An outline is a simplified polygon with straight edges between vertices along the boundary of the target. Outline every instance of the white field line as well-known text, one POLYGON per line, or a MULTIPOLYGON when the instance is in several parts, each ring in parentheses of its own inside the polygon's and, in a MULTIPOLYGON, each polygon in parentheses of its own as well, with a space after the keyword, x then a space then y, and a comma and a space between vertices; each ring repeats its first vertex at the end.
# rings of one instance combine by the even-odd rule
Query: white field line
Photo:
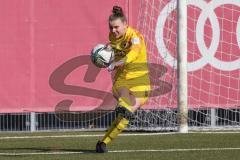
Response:
MULTIPOLYGON (((0 137, 0 140, 7 139, 28 139, 32 138, 34 139, 49 138, 69 138, 84 137, 100 137, 105 135, 103 134, 88 134, 84 135, 57 135, 53 136, 51 135, 47 136, 49 135, 45 136, 14 136, 0 137)), ((122 134, 118 136, 142 136, 155 135, 159 135, 159 133, 151 133, 145 134, 142 133, 138 134, 122 134)))
MULTIPOLYGON (((84 135, 57 135, 35 136, 34 135, 30 136, 8 136, 0 137, 0 140, 9 139, 33 139, 50 138, 68 138, 85 137, 100 137, 105 135, 103 134, 88 134, 84 135)), ((163 135, 180 134, 182 133, 174 132, 169 132, 167 133, 125 133, 118 135, 121 136, 146 136, 163 135)), ((221 134, 232 134, 236 133, 240 134, 240 132, 190 132, 189 134, 221 134)))
MULTIPOLYGON (((197 151, 215 151, 232 150, 240 150, 240 148, 197 148, 193 149, 163 149, 155 150, 157 149, 149 150, 116 150, 108 151, 108 153, 124 153, 141 152, 180 152, 197 151)), ((61 152, 57 151, 59 152, 35 152, 17 153, 0 153, 0 156, 19 156, 36 155, 61 155, 78 154, 82 154, 86 153, 88 154, 92 153, 93 154, 95 152, 81 152, 83 151, 75 152, 61 152)))

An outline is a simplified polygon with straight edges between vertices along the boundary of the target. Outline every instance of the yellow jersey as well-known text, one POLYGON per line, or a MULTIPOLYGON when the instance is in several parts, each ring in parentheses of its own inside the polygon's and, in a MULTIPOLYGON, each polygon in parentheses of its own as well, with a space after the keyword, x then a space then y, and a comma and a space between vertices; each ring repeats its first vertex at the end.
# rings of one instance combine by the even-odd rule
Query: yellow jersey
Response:
POLYGON ((125 61, 124 66, 118 69, 115 75, 114 79, 117 80, 117 79, 126 80, 132 79, 144 76, 148 76, 149 73, 147 63, 147 59, 146 48, 143 36, 136 30, 128 26, 125 35, 117 39, 114 37, 112 33, 109 34, 109 38, 111 47, 114 49, 115 57, 115 61, 119 61, 121 59, 125 57, 125 61))

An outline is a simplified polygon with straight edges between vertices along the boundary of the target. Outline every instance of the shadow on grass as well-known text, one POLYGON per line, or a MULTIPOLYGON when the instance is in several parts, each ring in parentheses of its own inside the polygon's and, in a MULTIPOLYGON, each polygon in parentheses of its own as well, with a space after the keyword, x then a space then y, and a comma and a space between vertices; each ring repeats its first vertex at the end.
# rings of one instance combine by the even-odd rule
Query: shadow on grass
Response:
POLYGON ((66 149, 54 148, 50 148, 30 147, 25 147, 23 148, 0 148, 0 152, 3 153, 7 153, 5 154, 0 154, 0 158, 1 156, 8 157, 14 157, 27 156, 24 154, 20 155, 18 154, 25 153, 31 153, 35 154, 40 153, 38 154, 44 153, 42 154, 46 153, 63 152, 73 152, 81 154, 93 154, 97 152, 95 150, 85 149, 66 149), (10 152, 5 152, 8 151, 10 152), (7 155, 8 154, 10 155, 7 155), (17 155, 14 155, 15 154, 17 155))

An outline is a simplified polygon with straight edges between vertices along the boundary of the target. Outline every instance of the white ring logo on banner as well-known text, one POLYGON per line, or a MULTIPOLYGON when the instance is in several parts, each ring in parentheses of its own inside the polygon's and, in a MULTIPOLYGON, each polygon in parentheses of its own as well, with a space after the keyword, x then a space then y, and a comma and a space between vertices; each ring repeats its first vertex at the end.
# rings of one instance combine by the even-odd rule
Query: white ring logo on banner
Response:
POLYGON ((237 36, 237 40, 239 48, 240 48, 240 35, 239 37, 240 33, 240 17, 239 17, 236 30, 237 36))
MULTIPOLYGON (((201 58, 197 60, 192 62, 188 62, 188 71, 194 71, 198 70, 202 68, 207 64, 209 64, 214 67, 220 70, 225 71, 232 71, 240 68, 240 57, 236 60, 232 61, 225 61, 217 59, 215 56, 219 43, 220 39, 220 28, 218 18, 214 12, 215 8, 225 4, 232 4, 240 7, 240 2, 235 0, 213 0, 208 3, 202 0, 187 0, 188 5, 192 5, 197 7, 201 9, 201 13, 197 21, 196 28, 196 40, 201 56, 201 58), (212 41, 209 48, 205 45, 203 34, 204 36, 204 26, 208 17, 212 27, 212 41)), ((157 20, 156 30, 155 35, 156 45, 160 56, 164 57, 165 62, 172 67, 176 69, 176 65, 173 65, 176 60, 169 52, 165 45, 163 37, 164 27, 167 18, 172 11, 176 9, 176 0, 172 0, 164 7, 159 16, 157 20)), ((236 26, 236 30, 237 42, 240 49, 240 16, 238 22, 236 26)))

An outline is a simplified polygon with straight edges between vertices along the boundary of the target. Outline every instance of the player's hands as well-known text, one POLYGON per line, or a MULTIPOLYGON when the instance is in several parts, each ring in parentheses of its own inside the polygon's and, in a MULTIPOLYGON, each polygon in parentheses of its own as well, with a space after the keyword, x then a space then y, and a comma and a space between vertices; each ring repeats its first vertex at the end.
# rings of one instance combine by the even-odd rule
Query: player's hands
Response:
POLYGON ((111 44, 109 43, 108 43, 105 45, 107 50, 112 50, 111 44))
POLYGON ((108 71, 110 72, 114 70, 114 69, 119 67, 123 67, 125 60, 125 58, 121 59, 122 60, 112 62, 108 67, 108 71))
POLYGON ((110 64, 107 69, 108 69, 109 72, 113 71, 115 68, 116 67, 115 62, 114 62, 110 64))

